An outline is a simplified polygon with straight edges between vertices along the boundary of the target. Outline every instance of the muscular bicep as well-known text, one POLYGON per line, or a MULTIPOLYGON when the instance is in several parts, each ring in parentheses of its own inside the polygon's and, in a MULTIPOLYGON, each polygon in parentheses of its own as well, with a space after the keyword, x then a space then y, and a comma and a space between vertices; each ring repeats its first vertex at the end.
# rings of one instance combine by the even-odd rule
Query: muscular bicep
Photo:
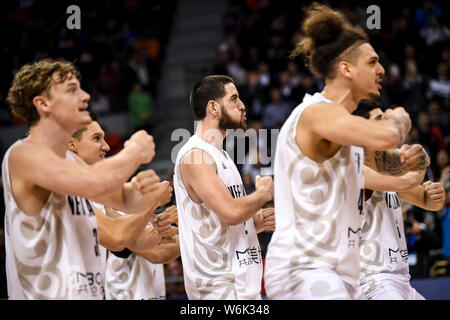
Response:
POLYGON ((346 109, 339 105, 327 103, 319 103, 305 109, 299 122, 299 127, 304 127, 312 133, 320 137, 340 145, 354 145, 367 147, 376 150, 383 150, 396 147, 398 143, 398 132, 389 120, 379 120, 381 121, 368 120, 361 117, 351 115, 346 109))
POLYGON ((191 163, 180 163, 180 169, 181 177, 186 188, 191 190, 191 198, 195 197, 214 211, 221 219, 227 216, 230 210, 230 206, 233 202, 233 198, 226 186, 217 174, 215 162, 213 160, 206 152, 196 149, 198 150, 193 150, 184 156, 183 160, 186 160, 193 156, 202 160, 196 161, 188 161, 191 163))

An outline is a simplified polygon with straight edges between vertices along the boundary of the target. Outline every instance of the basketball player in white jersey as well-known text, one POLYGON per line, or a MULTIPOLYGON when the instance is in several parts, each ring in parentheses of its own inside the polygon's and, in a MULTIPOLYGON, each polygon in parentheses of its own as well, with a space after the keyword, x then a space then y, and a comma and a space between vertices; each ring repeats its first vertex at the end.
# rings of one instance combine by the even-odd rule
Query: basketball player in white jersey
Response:
MULTIPOLYGON (((134 245, 129 246, 129 255, 123 256, 113 255, 109 255, 107 262, 105 287, 106 299, 111 300, 162 300, 166 298, 164 265, 173 261, 180 256, 180 251, 177 228, 175 226, 175 233, 169 237, 161 237, 157 232, 151 223, 145 229, 137 240, 134 245)), ((175 207, 169 207, 162 213, 158 214, 158 217, 170 215, 170 211, 176 209, 175 207)))
POLYGON ((92 122, 86 107, 90 98, 88 94, 80 88, 79 73, 72 64, 64 61, 43 60, 22 67, 15 76, 7 98, 13 113, 25 121, 30 127, 28 137, 18 141, 8 149, 3 160, 2 169, 5 206, 5 236, 8 295, 10 299, 103 299, 102 272, 98 243, 97 221, 89 199, 135 213, 142 212, 148 204, 145 193, 148 189, 144 174, 132 183, 125 183, 141 164, 148 163, 154 156, 154 139, 144 131, 137 132, 125 144, 124 150, 109 159, 90 166, 81 163, 65 152, 73 132, 92 122))
MULTIPOLYGON (((408 253, 404 230, 403 219, 400 201, 406 201, 425 210, 436 211, 441 210, 444 205, 445 193, 441 184, 428 181, 421 184, 425 171, 419 172, 409 172, 400 177, 382 175, 365 166, 365 188, 364 223, 362 228, 360 245, 361 287, 366 298, 373 300, 421 300, 425 299, 410 285, 410 278, 408 260, 408 253)), ((382 119, 383 113, 380 108, 380 104, 375 101, 363 101, 359 102, 357 115, 376 120, 382 119)))
POLYGON ((303 23, 304 36, 291 56, 302 54, 306 56, 310 70, 316 75, 325 79, 324 91, 311 95, 307 94, 301 104, 295 108, 283 126, 278 137, 275 158, 275 205, 276 229, 269 244, 266 258, 265 281, 266 294, 269 299, 359 299, 359 240, 363 218, 364 158, 363 146, 371 150, 385 150, 400 147, 411 125, 409 117, 403 108, 397 108, 386 113, 385 119, 377 122, 351 115, 361 98, 379 97, 380 84, 384 73, 377 54, 369 43, 366 35, 361 28, 350 25, 341 13, 319 4, 313 4, 303 23))
POLYGON ((246 196, 240 175, 233 161, 222 147, 227 129, 246 128, 245 106, 240 99, 233 80, 226 76, 215 75, 205 77, 196 83, 190 94, 190 103, 196 117, 200 122, 194 134, 178 153, 174 170, 174 187, 178 212, 181 256, 183 267, 185 289, 189 299, 261 299, 262 262, 261 251, 256 233, 274 227, 273 208, 261 210, 262 206, 273 198, 273 182, 271 177, 257 178, 255 192, 246 196))
MULTIPOLYGON (((156 208, 166 204, 171 198, 172 190, 168 182, 161 182, 158 187, 159 191, 155 193, 153 198, 148 200, 150 210, 142 214, 125 214, 99 204, 93 203, 103 212, 96 212, 98 224, 100 247, 101 255, 105 264, 105 291, 106 299, 160 299, 165 298, 165 285, 163 265, 158 263, 168 263, 179 257, 179 246, 176 235, 173 243, 162 243, 162 236, 177 234, 177 230, 170 226, 173 221, 173 211, 177 209, 173 206, 157 216, 152 215, 156 208), (146 226, 149 219, 153 221, 156 226, 146 226), (110 250, 110 254, 106 254, 106 249, 110 250)), ((104 139, 105 133, 96 120, 95 115, 91 114, 92 122, 87 126, 75 132, 67 148, 90 165, 105 159, 106 154, 110 148, 104 139)), ((152 177, 155 184, 159 183, 159 178, 154 173, 152 177)))

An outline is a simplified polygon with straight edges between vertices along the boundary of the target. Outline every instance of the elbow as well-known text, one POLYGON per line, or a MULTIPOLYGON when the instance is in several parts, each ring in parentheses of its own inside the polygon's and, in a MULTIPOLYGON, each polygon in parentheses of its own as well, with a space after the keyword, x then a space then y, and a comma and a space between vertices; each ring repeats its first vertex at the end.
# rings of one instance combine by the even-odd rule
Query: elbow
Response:
POLYGON ((242 216, 238 208, 229 208, 221 214, 220 215, 220 220, 224 223, 231 226, 235 226, 240 224, 242 222, 240 218, 242 216))

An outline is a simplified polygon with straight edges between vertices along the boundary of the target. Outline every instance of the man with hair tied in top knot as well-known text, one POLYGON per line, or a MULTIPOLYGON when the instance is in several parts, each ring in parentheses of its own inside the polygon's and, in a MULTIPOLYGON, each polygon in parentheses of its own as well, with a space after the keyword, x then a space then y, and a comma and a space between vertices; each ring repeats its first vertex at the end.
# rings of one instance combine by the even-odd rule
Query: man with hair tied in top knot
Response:
MULTIPOLYGON (((359 281, 359 243, 363 216, 364 164, 364 151, 369 159, 374 159, 374 150, 390 150, 400 147, 411 126, 409 115, 401 107, 386 111, 384 118, 376 122, 351 115, 361 98, 379 98, 384 68, 380 65, 378 55, 369 43, 366 35, 360 27, 352 26, 342 14, 324 5, 313 4, 303 23, 304 36, 290 56, 305 55, 310 69, 315 75, 325 79, 325 89, 312 95, 306 94, 302 103, 295 108, 283 126, 278 137, 275 159, 275 211, 276 229, 269 244, 266 259, 265 286, 268 299, 356 299, 360 298, 359 281)), ((382 158, 366 162, 376 170, 388 174, 402 174, 409 168, 416 170, 423 167, 422 149, 403 148, 395 151, 384 151, 382 158)))

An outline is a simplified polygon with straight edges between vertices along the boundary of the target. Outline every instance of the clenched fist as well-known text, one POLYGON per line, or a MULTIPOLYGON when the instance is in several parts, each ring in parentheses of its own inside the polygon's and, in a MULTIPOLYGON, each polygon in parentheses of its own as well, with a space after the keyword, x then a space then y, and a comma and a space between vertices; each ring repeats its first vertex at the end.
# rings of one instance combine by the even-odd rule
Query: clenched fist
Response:
POLYGON ((133 134, 124 144, 124 148, 128 150, 132 150, 140 160, 141 164, 146 164, 153 160, 155 153, 155 145, 153 137, 144 130, 140 130, 133 134))
POLYGON ((255 186, 257 191, 262 191, 264 194, 266 198, 266 202, 271 200, 273 199, 274 191, 274 185, 272 177, 268 176, 262 178, 258 175, 257 177, 256 175, 256 181, 255 186))

